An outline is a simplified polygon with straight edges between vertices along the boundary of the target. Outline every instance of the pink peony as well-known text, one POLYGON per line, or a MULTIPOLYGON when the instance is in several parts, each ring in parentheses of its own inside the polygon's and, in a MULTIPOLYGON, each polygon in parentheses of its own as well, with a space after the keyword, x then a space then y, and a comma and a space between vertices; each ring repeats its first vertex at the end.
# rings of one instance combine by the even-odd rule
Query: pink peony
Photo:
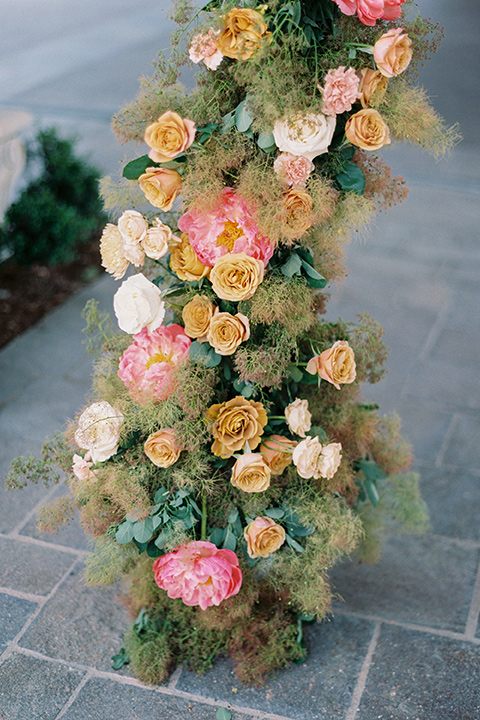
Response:
POLYGON ((118 375, 128 388, 131 396, 136 402, 143 404, 152 399, 163 400, 169 396, 173 389, 173 375, 175 369, 181 361, 188 357, 188 353, 191 341, 184 333, 184 328, 176 324, 172 324, 166 327, 162 326, 151 332, 145 327, 138 333, 134 335, 133 341, 120 358, 118 375))
POLYGON ((401 11, 401 6, 405 0, 384 0, 384 12, 382 16, 383 20, 391 21, 400 18, 402 10, 401 11))
POLYGON ((333 0, 338 6, 342 12, 347 15, 354 15, 356 11, 357 7, 357 0, 333 0))
POLYGON ((193 37, 189 50, 189 57, 196 65, 202 60, 208 69, 216 70, 224 57, 221 51, 217 48, 215 40, 219 33, 210 28, 207 33, 198 34, 193 37))
POLYGON ((213 267, 218 259, 229 252, 238 254, 242 252, 261 261, 266 265, 273 254, 275 243, 260 234, 252 215, 244 200, 235 193, 233 189, 227 187, 222 191, 219 203, 216 209, 210 213, 206 213, 194 207, 179 218, 178 225, 180 230, 187 233, 192 247, 199 261, 206 266, 213 267))
POLYGON ((353 105, 361 96, 359 89, 359 78, 352 67, 346 70, 344 66, 337 67, 339 68, 329 70, 325 78, 324 89, 320 88, 323 93, 323 103, 322 111, 328 115, 336 115, 351 110, 353 105))
POLYGON ((274 162, 274 170, 281 179, 289 186, 295 185, 298 186, 305 186, 310 173, 314 170, 314 163, 306 157, 294 155, 290 153, 281 153, 274 162))
POLYGON ((242 574, 236 554, 230 550, 217 548, 213 543, 204 541, 193 541, 156 559, 153 565, 155 580, 159 587, 167 591, 168 596, 173 599, 181 598, 186 605, 193 606, 199 605, 203 610, 212 605, 218 605, 224 600, 238 593, 242 583, 242 574))
POLYGON ((353 15, 357 13, 358 17, 363 24, 370 26, 375 26, 377 20, 380 19, 388 21, 398 19, 401 14, 401 5, 406 0, 333 0, 344 14, 349 15, 353 15))

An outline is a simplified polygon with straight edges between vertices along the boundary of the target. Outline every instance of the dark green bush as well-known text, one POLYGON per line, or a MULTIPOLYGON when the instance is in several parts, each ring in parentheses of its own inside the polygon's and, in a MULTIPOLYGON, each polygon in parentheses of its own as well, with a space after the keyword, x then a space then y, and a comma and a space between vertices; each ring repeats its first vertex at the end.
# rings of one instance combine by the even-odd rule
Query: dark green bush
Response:
POLYGON ((51 265, 74 261, 78 256, 79 247, 91 240, 93 234, 101 228, 105 221, 98 193, 99 172, 84 160, 75 156, 73 139, 59 139, 54 129, 40 131, 28 153, 29 162, 40 166, 40 175, 30 182, 18 199, 7 210, 4 224, 0 231, 0 250, 13 255, 13 261, 20 265, 44 264, 51 265))

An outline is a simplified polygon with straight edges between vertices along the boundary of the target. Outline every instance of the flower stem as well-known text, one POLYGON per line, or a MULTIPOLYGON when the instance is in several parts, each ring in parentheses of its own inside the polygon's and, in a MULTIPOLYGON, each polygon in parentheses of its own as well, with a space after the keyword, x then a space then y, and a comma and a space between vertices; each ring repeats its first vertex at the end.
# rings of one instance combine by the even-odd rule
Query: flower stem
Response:
POLYGON ((207 499, 206 494, 204 491, 202 494, 202 510, 201 533, 201 541, 205 541, 207 537, 207 499))

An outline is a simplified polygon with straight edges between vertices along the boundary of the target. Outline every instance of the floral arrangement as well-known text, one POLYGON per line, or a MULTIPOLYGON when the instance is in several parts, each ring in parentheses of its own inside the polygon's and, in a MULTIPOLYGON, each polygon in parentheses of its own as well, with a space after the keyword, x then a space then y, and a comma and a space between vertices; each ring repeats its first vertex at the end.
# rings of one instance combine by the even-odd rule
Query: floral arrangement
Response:
MULTIPOLYGON (((124 575, 130 582, 125 602, 137 619, 125 642, 135 674, 147 682, 161 682, 177 662, 202 672, 220 653, 233 655, 240 678, 257 683, 270 671, 306 656, 303 626, 330 613, 332 596, 327 569, 354 549, 363 560, 376 560, 384 529, 421 530, 427 522, 416 475, 410 472, 411 450, 400 435, 398 417, 385 418, 361 399, 361 384, 381 379, 387 354, 380 325, 364 314, 354 323, 324 321, 326 287, 344 276, 343 247, 352 231, 362 229, 376 212, 404 199, 406 187, 376 155, 394 139, 413 142, 438 155, 456 142, 456 130, 446 128, 414 81, 420 64, 435 50, 442 33, 436 25, 408 12, 404 0, 283 0, 239 6, 212 0, 198 12, 183 4, 174 13, 182 28, 174 37, 170 59, 159 58, 154 76, 144 81, 138 99, 113 120, 119 139, 143 142, 146 153, 126 163, 121 180, 104 179, 102 189, 106 206, 118 220, 105 226, 100 245, 104 269, 122 283, 113 300, 120 333, 91 302, 86 309, 90 345, 97 354, 92 399, 61 439, 46 445, 41 468, 51 478, 53 461, 69 471, 69 487, 86 531, 96 539, 87 567, 88 582, 109 583, 124 575), (188 92, 178 81, 183 63, 198 65, 195 89, 188 92)), ((43 510, 40 526, 52 529, 70 513, 70 501, 62 499, 43 510)), ((12 465, 10 484, 19 484, 21 472, 34 479, 39 467, 29 460, 12 465)))

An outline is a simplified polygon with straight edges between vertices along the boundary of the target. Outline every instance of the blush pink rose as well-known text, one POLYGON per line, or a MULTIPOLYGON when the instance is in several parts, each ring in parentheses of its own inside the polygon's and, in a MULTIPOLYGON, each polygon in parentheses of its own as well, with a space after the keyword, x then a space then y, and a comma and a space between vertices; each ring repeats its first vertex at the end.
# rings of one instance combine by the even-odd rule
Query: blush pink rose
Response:
POLYGON ((95 478, 95 474, 91 469, 93 463, 91 460, 91 456, 89 452, 87 452, 84 458, 76 454, 73 455, 73 460, 72 471, 75 476, 80 480, 86 480, 95 478))
POLYGON ((191 341, 185 334, 184 328, 176 324, 172 324, 166 327, 162 326, 151 332, 146 327, 134 336, 133 342, 125 351, 120 359, 118 373, 119 378, 125 383, 133 400, 143 405, 150 400, 164 400, 170 395, 173 389, 173 375, 178 364, 187 358, 191 341))
POLYGON ((353 68, 346 70, 344 66, 337 67, 339 68, 329 70, 325 77, 324 88, 320 88, 323 93, 323 104, 322 111, 328 115, 336 115, 351 110, 353 105, 361 96, 359 89, 359 78, 353 68))
POLYGON ((242 583, 242 574, 236 554, 232 551, 227 549, 218 549, 213 543, 204 541, 193 541, 156 559, 153 566, 155 580, 159 587, 167 591, 168 596, 173 599, 181 598, 187 606, 200 606, 203 611, 208 607, 214 605, 218 606, 222 601, 238 593, 242 583))
POLYGON ((215 32, 211 27, 207 33, 198 34, 193 37, 189 50, 189 58, 196 64, 203 61, 207 68, 214 70, 219 66, 224 56, 220 50, 216 47, 216 38, 219 34, 219 30, 215 32))
POLYGON ((188 234, 190 243, 199 261, 206 266, 213 267, 218 259, 230 252, 237 254, 244 253, 261 261, 266 265, 273 254, 275 243, 260 234, 251 212, 244 200, 235 193, 233 189, 226 187, 221 194, 219 204, 213 212, 207 213, 194 207, 179 218, 178 225, 180 230, 188 234))
POLYGON ((309 176, 315 167, 313 162, 309 159, 303 156, 297 156, 290 153, 282 153, 274 160, 274 170, 281 180, 282 180, 289 186, 305 186, 309 176))

